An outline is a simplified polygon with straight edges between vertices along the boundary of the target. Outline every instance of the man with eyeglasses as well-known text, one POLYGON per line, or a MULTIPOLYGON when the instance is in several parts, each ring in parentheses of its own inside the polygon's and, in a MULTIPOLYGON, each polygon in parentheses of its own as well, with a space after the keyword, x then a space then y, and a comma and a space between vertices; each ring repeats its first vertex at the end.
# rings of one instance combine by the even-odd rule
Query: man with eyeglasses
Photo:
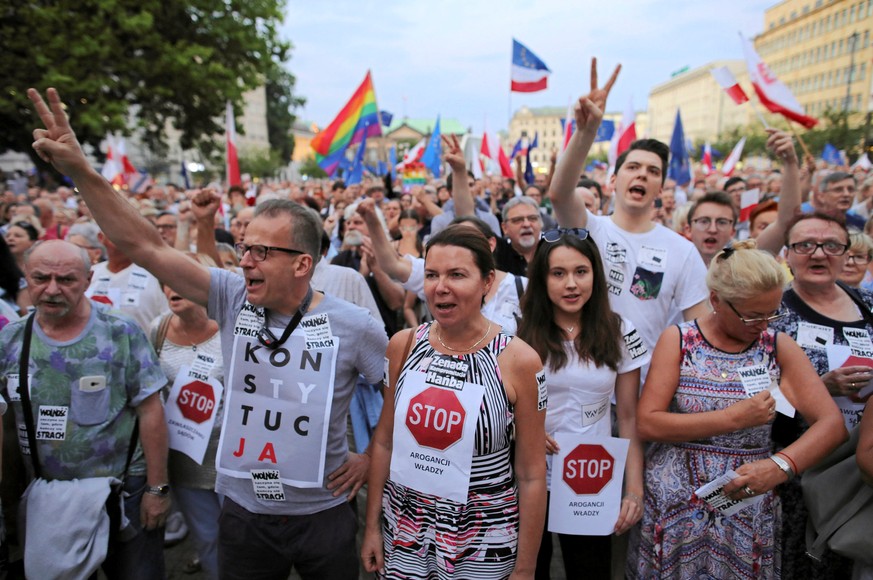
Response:
POLYGON ((74 181, 104 232, 121 250, 184 297, 206 307, 210 317, 219 322, 227 382, 222 436, 216 459, 216 491, 225 496, 219 528, 219 562, 222 578, 286 578, 295 567, 303 578, 345 579, 358 577, 355 514, 348 504, 366 480, 370 458, 347 451, 346 417, 358 373, 374 384, 382 377, 387 338, 381 325, 366 310, 311 289, 310 280, 320 252, 321 221, 315 212, 288 200, 270 200, 259 205, 239 247, 244 276, 199 264, 163 242, 157 231, 90 166, 69 124, 57 91, 48 89, 49 107, 34 88, 27 92, 46 129, 34 130, 34 148, 41 158, 74 181))
POLYGON ((528 262, 533 258, 543 227, 542 216, 535 201, 528 197, 522 196, 511 199, 502 209, 502 230, 505 238, 499 240, 493 253, 498 269, 511 273, 517 276, 526 276, 528 262))
POLYGON ((801 206, 804 213, 820 212, 844 217, 847 225, 851 229, 863 231, 865 219, 850 210, 855 202, 856 184, 854 176, 849 173, 837 171, 825 176, 821 181, 811 200, 801 206))
POLYGON ((736 232, 735 226, 737 218, 737 210, 733 204, 730 196, 723 192, 709 192, 694 203, 689 211, 687 222, 684 227, 685 236, 690 239, 700 254, 707 268, 716 254, 726 247, 729 242, 733 239, 736 232))

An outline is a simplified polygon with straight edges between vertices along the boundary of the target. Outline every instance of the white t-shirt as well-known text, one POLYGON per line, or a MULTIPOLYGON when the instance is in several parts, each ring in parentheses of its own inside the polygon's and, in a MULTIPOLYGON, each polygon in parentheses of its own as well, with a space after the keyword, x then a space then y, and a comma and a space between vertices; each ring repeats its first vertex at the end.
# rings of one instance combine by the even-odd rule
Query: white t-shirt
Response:
POLYGON ((631 321, 622 316, 622 357, 616 372, 607 366, 596 366, 588 361, 580 361, 571 340, 562 342, 569 362, 558 371, 552 370, 549 364, 545 366, 546 382, 548 389, 548 408, 545 423, 546 432, 551 435, 558 431, 609 437, 612 433, 609 403, 614 393, 617 376, 640 368, 650 362, 651 355, 631 321), (597 417, 598 406, 605 403, 605 410, 597 417))
POLYGON ((153 320, 169 310, 168 302, 159 282, 155 277, 142 267, 132 264, 116 273, 109 272, 108 262, 104 261, 92 266, 92 277, 90 285, 85 294, 88 298, 108 304, 112 308, 118 310, 134 319, 146 334, 153 320))
POLYGON ((660 335, 668 326, 674 315, 701 302, 709 296, 705 281, 706 267, 696 248, 691 242, 660 224, 646 233, 630 233, 617 226, 609 216, 593 216, 589 211, 587 228, 598 247, 602 258, 613 310, 633 322, 649 350, 653 349, 660 335))
MULTIPOLYGON (((520 301, 515 281, 516 276, 508 272, 499 285, 494 295, 481 309, 482 314, 490 320, 502 326, 504 334, 515 335, 517 328, 517 321, 514 315, 521 316, 520 301)), ((417 295, 421 300, 425 302, 424 285, 425 259, 406 254, 402 256, 412 264, 409 278, 401 285, 404 289, 417 295)), ((522 284, 522 290, 526 289, 528 281, 526 277, 518 276, 522 284)))

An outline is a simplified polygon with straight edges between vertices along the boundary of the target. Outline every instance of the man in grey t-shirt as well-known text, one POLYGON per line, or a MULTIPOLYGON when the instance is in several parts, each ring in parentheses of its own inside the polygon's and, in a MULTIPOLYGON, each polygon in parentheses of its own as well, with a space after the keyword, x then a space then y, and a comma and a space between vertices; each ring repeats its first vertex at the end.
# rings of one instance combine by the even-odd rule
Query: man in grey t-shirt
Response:
POLYGON ((36 130, 34 148, 41 157, 72 178, 105 234, 126 254, 182 296, 204 306, 221 326, 226 381, 225 416, 217 460, 218 490, 226 494, 220 523, 219 562, 222 578, 285 578, 295 566, 303 578, 357 578, 356 519, 345 500, 353 497, 366 479, 370 457, 348 452, 345 441, 345 419, 356 373, 376 383, 382 374, 387 339, 379 324, 366 311, 311 290, 310 281, 319 253, 321 223, 310 210, 287 200, 271 200, 258 207, 239 248, 243 277, 205 267, 165 244, 155 229, 89 165, 68 122, 56 90, 48 90, 49 107, 34 89, 28 93, 46 128, 36 130))

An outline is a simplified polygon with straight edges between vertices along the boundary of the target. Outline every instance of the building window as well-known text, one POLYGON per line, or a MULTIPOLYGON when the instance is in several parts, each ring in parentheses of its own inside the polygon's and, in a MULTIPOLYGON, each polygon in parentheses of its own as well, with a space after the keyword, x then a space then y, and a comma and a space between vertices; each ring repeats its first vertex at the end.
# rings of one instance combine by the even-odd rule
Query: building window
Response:
POLYGON ((869 41, 870 31, 866 30, 863 35, 862 48, 866 49, 869 45, 869 41))
POLYGON ((841 55, 844 53, 844 40, 841 39, 839 42, 838 47, 838 54, 841 55))
POLYGON ((859 80, 864 80, 866 71, 866 62, 862 62, 860 65, 859 74, 859 80))

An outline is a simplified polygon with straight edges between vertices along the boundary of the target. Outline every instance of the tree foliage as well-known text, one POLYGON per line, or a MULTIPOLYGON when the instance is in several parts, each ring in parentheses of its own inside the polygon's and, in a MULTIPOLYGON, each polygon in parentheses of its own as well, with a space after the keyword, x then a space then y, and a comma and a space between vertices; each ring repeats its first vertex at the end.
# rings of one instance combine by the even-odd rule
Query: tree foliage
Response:
MULTIPOLYGON (((209 150, 216 134, 222 133, 225 102, 230 100, 240 114, 243 93, 262 85, 280 69, 289 56, 290 44, 279 38, 277 29, 283 18, 284 0, 9 0, 0 12, 0 150, 30 151, 32 129, 39 125, 26 99, 26 88, 57 87, 66 105, 80 141, 96 147, 109 131, 127 134, 139 129, 145 144, 156 156, 166 151, 165 130, 168 124, 181 132, 180 146, 209 150)), ((293 89, 293 78, 285 75, 283 90, 293 89)))
POLYGON ((299 169, 300 175, 312 178, 323 178, 327 177, 327 173, 319 166, 313 157, 307 157, 302 163, 299 169))
POLYGON ((249 174, 254 177, 265 178, 272 177, 277 173, 279 169, 288 164, 280 156, 278 150, 271 148, 246 148, 240 151, 239 162, 240 172, 249 174))
MULTIPOLYGON (((864 118, 856 113, 848 114, 842 111, 828 110, 821 115, 819 124, 809 131, 793 123, 791 128, 807 146, 813 156, 819 157, 826 143, 830 143, 840 150, 845 150, 852 163, 864 150, 866 126, 864 118)), ((746 136, 743 157, 755 155, 770 156, 766 148, 767 136, 762 125, 757 122, 754 126, 745 128, 735 127, 723 133, 722 138, 712 144, 712 147, 718 150, 726 157, 741 137, 746 136)), ((785 131, 788 127, 787 120, 770 114, 767 119, 771 122, 777 120, 775 127, 785 131)), ((695 144, 699 152, 702 151, 703 141, 699 140, 695 144)), ((801 157, 805 152, 797 142, 798 153, 801 157)))
POLYGON ((266 84, 267 112, 267 122, 270 146, 286 164, 290 161, 294 148, 294 139, 291 131, 296 118, 293 111, 305 103, 305 99, 294 95, 295 77, 283 67, 279 66, 271 68, 267 75, 266 84))

